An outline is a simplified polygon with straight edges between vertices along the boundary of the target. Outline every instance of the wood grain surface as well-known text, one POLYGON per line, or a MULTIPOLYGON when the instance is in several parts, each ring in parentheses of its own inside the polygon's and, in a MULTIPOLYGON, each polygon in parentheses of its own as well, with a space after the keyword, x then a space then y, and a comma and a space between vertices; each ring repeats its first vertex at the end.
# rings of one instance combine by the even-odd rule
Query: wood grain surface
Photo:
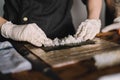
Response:
POLYGON ((32 65, 33 65, 33 69, 29 71, 19 72, 21 73, 9 74, 5 75, 1 74, 0 76, 0 80, 60 80, 58 79, 52 78, 51 75, 47 74, 42 66, 43 66, 43 64, 51 69, 54 73, 59 76, 61 80, 96 80, 100 77, 109 74, 120 73, 120 65, 111 66, 106 68, 101 69, 97 69, 94 65, 95 62, 93 58, 91 58, 93 55, 104 52, 105 51, 111 51, 109 50, 115 51, 113 50, 120 48, 116 46, 120 46, 118 44, 114 44, 117 43, 119 43, 120 39, 120 36, 116 33, 118 32, 109 32, 105 33, 101 33, 96 36, 111 42, 109 42, 108 41, 106 45, 106 41, 100 41, 102 42, 102 46, 101 44, 98 45, 102 47, 98 47, 94 46, 92 48, 90 44, 88 49, 85 49, 85 45, 83 48, 75 47, 77 48, 72 48, 68 50, 64 50, 47 52, 47 53, 43 50, 39 48, 36 48, 30 45, 28 45, 24 47, 23 45, 21 46, 17 45, 18 50, 24 50, 21 54, 25 52, 26 53, 26 49, 29 49, 31 51, 27 51, 28 54, 25 56, 24 57, 30 61, 31 61, 32 65), (71 63, 73 59, 74 60, 72 64, 66 65, 64 65, 62 64, 61 67, 55 66, 57 65, 65 62, 71 61, 71 63), (114 42, 116 42, 115 43, 111 43, 112 42, 114 42), (67 53, 63 52, 66 51, 67 53), (77 52, 79 51, 80 53, 77 52), (58 54, 59 52, 59 56, 58 54), (106 49, 103 49, 104 48, 106 49), (97 51, 94 51, 95 50, 97 51), (55 60, 57 61, 54 61, 55 60))
POLYGON ((37 56, 48 64, 54 68, 65 66, 70 64, 74 64, 80 61, 92 58, 94 55, 98 54, 107 53, 109 51, 116 51, 116 49, 120 50, 120 46, 118 44, 104 40, 99 38, 96 38, 92 41, 95 41, 95 44, 90 44, 81 46, 69 48, 70 49, 55 50, 47 52, 40 48, 37 48, 31 45, 26 45, 25 47, 29 50, 35 55, 37 56))

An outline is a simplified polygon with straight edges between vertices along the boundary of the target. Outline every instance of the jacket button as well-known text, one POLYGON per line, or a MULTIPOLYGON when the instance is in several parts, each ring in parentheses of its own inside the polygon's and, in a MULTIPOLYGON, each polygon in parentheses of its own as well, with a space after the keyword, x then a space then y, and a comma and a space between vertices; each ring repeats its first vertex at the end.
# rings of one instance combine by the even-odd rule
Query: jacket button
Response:
POLYGON ((23 21, 28 21, 28 19, 29 18, 25 17, 24 16, 23 21))

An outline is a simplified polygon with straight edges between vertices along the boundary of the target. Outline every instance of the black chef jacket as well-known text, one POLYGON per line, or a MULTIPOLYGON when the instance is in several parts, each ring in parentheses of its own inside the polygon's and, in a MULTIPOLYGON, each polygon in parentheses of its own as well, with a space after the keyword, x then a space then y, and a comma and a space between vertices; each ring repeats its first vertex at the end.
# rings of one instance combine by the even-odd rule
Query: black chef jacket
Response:
POLYGON ((22 24, 35 23, 46 33, 47 37, 52 38, 53 38, 57 37, 62 38, 70 34, 71 34, 71 35, 75 33, 74 27, 73 26, 70 12, 72 4, 72 0, 5 0, 4 11, 4 18, 8 20, 8 21, 12 21, 14 24, 18 24, 18 25, 22 24))

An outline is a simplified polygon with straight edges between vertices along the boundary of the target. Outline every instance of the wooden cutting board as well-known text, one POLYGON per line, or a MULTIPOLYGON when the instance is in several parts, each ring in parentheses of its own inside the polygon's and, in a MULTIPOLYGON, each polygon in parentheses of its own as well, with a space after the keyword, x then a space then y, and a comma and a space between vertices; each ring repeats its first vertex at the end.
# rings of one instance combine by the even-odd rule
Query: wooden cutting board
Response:
POLYGON ((49 65, 54 68, 59 68, 57 67, 65 66, 67 65, 76 63, 83 60, 88 59, 92 57, 96 54, 108 53, 106 52, 111 51, 113 51, 120 50, 120 46, 118 44, 104 40, 99 38, 96 38, 92 41, 95 41, 95 44, 90 44, 74 47, 73 47, 65 49, 56 50, 50 51, 46 51, 41 48, 36 47, 31 45, 25 45, 25 47, 35 55, 41 59, 42 60, 49 65))

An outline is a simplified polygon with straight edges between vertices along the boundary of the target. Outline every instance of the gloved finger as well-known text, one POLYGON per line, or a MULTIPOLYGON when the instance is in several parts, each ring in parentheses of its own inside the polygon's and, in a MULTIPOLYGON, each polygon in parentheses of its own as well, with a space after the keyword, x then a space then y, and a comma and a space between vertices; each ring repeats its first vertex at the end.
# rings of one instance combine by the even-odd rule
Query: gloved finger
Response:
POLYGON ((47 37, 43 30, 41 30, 40 28, 38 29, 39 35, 46 37, 47 37))
MULTIPOLYGON (((47 36, 40 34, 38 30, 35 31, 37 32, 35 32, 33 37, 31 38, 33 39, 35 39, 31 41, 36 42, 43 44, 47 41, 49 43, 49 45, 52 40, 48 39, 47 36)), ((52 44, 52 43, 51 42, 51 44, 52 44)))
POLYGON ((101 32, 106 32, 117 29, 120 29, 120 23, 117 23, 107 26, 101 30, 103 31, 101 32))
POLYGON ((85 36, 82 38, 85 40, 91 39, 91 35, 93 35, 94 31, 94 27, 89 27, 87 30, 87 32, 85 36))
POLYGON ((41 42, 37 40, 34 40, 30 42, 32 44, 36 46, 41 47, 42 45, 42 43, 41 42))
POLYGON ((95 39, 95 37, 100 31, 100 29, 96 29, 96 33, 95 31, 92 32, 89 38, 91 41, 94 37, 95 39))
POLYGON ((75 37, 77 37, 80 32, 81 34, 82 29, 85 24, 83 21, 78 28, 77 33, 76 31, 75 37))
POLYGON ((31 39, 27 42, 29 42, 34 45, 40 47, 42 46, 44 42, 44 38, 42 37, 35 37, 31 39))
POLYGON ((39 37, 41 38, 37 40, 43 45, 46 46, 52 46, 53 45, 53 41, 50 39, 46 37, 39 37))
POLYGON ((91 34, 89 39, 91 40, 95 38, 95 36, 100 32, 98 31, 99 32, 94 32, 91 34))
POLYGON ((32 27, 33 25, 35 29, 36 27, 36 31, 39 32, 40 35, 42 36, 46 36, 43 30, 38 27, 34 22, 32 25, 32 27))
POLYGON ((92 40, 94 37, 95 39, 96 34, 91 34, 93 35, 90 35, 89 39, 92 40))
POLYGON ((30 42, 34 44, 39 43, 40 43, 40 47, 43 42, 44 44, 44 36, 41 35, 36 32, 36 34, 34 34, 31 38, 27 38, 30 39, 26 41, 30 42))
POLYGON ((86 35, 87 29, 88 28, 85 24, 84 27, 83 25, 81 31, 77 36, 77 37, 81 37, 82 38, 86 35))
POLYGON ((41 38, 37 39, 37 42, 39 42, 43 44, 45 43, 45 39, 44 38, 41 38))
POLYGON ((95 32, 93 29, 93 33, 91 35, 90 40, 94 38, 100 31, 99 27, 98 29, 97 27, 95 32))
POLYGON ((77 40, 77 42, 81 42, 84 41, 83 38, 79 37, 75 40, 77 40))
POLYGON ((24 32, 25 34, 22 35, 29 34, 31 37, 28 38, 28 36, 26 37, 28 42, 30 40, 31 42, 31 39, 35 39, 33 40, 38 39, 44 37, 46 37, 45 34, 44 35, 42 30, 39 29, 41 28, 38 28, 36 24, 32 23, 34 24, 28 24, 28 27, 26 27, 26 33, 24 29, 24 32), (28 32, 28 30, 29 30, 29 31, 28 32), (28 41, 28 39, 29 39, 29 40, 28 41))
POLYGON ((53 45, 53 41, 52 40, 48 38, 48 39, 45 40, 43 45, 46 46, 52 46, 53 45))

